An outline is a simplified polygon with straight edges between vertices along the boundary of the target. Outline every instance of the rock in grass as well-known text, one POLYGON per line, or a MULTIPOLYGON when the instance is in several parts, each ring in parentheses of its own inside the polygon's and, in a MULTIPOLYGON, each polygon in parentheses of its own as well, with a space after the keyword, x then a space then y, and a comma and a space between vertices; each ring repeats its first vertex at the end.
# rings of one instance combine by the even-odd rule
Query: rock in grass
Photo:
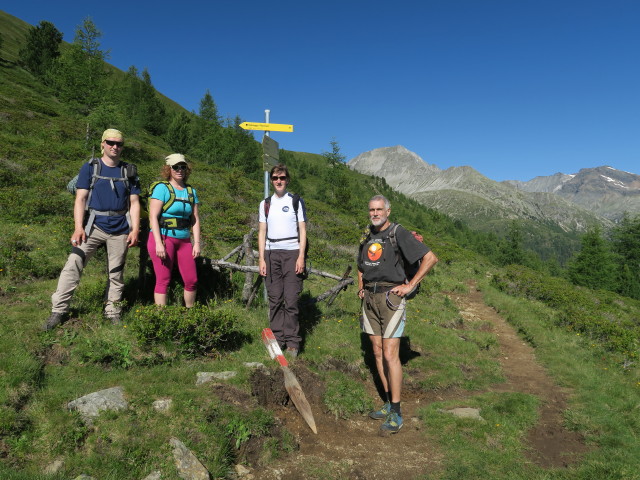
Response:
POLYGON ((55 461, 50 464, 45 468, 44 473, 47 475, 52 475, 58 473, 64 465, 64 461, 60 459, 56 459, 55 461))
POLYGON ((99 415, 101 411, 110 410, 118 411, 128 409, 128 404, 124 397, 124 389, 118 386, 89 394, 72 401, 67 404, 68 410, 78 410, 85 423, 90 425, 95 417, 99 415))
POLYGON ((480 410, 475 408, 462 407, 460 408, 456 408, 448 410, 439 409, 440 412, 447 413, 451 414, 459 418, 467 418, 482 421, 484 421, 483 417, 480 416, 480 410))
POLYGON ((172 399, 160 399, 153 402, 153 407, 156 411, 164 413, 169 411, 172 405, 172 399))
POLYGON ((169 442, 173 449, 173 453, 176 467, 178 471, 178 475, 185 480, 210 480, 210 475, 208 471, 197 458, 179 439, 172 437, 169 442))
POLYGON ((142 480, 160 480, 162 479, 162 475, 160 471, 154 471, 142 480))
POLYGON ((268 370, 266 366, 263 363, 259 362, 244 362, 244 366, 251 369, 259 369, 268 370))
POLYGON ((241 464, 236 464, 234 467, 235 472, 239 479, 240 478, 249 476, 251 472, 248 468, 241 464))
POLYGON ((215 380, 227 380, 236 376, 238 372, 232 371, 225 371, 223 372, 197 372, 197 378, 196 385, 198 385, 209 382, 215 380))

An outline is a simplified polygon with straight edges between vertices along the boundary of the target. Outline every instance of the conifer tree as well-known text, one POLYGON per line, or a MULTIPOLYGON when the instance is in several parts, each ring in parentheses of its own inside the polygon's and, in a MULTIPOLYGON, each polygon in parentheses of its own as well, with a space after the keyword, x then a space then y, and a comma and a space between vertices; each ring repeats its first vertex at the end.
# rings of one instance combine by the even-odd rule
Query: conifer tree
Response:
POLYGON ((618 225, 611 231, 612 243, 612 248, 619 258, 619 270, 620 274, 618 288, 619 293, 633 298, 640 299, 640 215, 632 219, 629 215, 625 215, 618 225))
POLYGON ((162 135, 166 130, 166 112, 164 106, 157 96, 157 93, 151 82, 151 77, 146 67, 142 73, 142 82, 140 104, 140 118, 142 127, 154 135, 162 135))
POLYGON ((38 26, 31 28, 27 34, 25 47, 20 50, 19 54, 22 64, 31 72, 38 77, 43 78, 52 66, 55 59, 60 56, 59 46, 62 41, 63 36, 61 32, 57 30, 53 23, 46 21, 41 21, 38 26))
POLYGON ((523 248, 523 238, 520 226, 515 220, 510 225, 504 242, 502 242, 500 256, 502 265, 516 264, 525 264, 525 252, 523 248))
POLYGON ((208 89, 200 102, 199 114, 201 118, 205 121, 217 126, 221 126, 221 120, 218 111, 216 103, 211 95, 208 89))
POLYGON ((80 26, 76 29, 74 41, 70 47, 56 61, 50 72, 50 78, 61 99, 75 105, 81 113, 88 114, 99 104, 105 93, 107 72, 103 63, 108 54, 100 50, 99 39, 102 35, 90 18, 86 18, 80 26))
POLYGON ((142 93, 141 94, 142 87, 137 68, 133 65, 127 70, 125 80, 120 88, 121 91, 118 97, 122 104, 124 110, 129 118, 133 120, 139 116, 139 109, 141 101, 142 93))
POLYGON ((338 142, 333 138, 330 142, 331 148, 332 146, 331 152, 323 151, 322 154, 327 160, 332 167, 338 165, 343 164, 346 158, 340 151, 340 147, 338 142))
POLYGON ((200 102, 198 115, 191 124, 191 136, 193 140, 194 150, 195 154, 207 162, 230 166, 230 160, 223 151, 224 133, 220 120, 215 102, 208 89, 200 102))
POLYGON ((351 204, 352 197, 351 193, 352 189, 349 181, 349 177, 346 172, 347 167, 344 162, 346 157, 340 152, 340 147, 335 138, 330 141, 331 151, 323 151, 322 156, 326 159, 328 164, 331 168, 325 170, 324 175, 325 181, 328 186, 327 191, 327 199, 329 203, 337 207, 347 210, 353 207, 351 204))
POLYGON ((607 243, 602 236, 601 228, 596 226, 586 232, 582 238, 581 249, 572 259, 569 263, 568 270, 568 274, 570 279, 574 284, 594 289, 615 290, 616 284, 616 277, 614 257, 607 243))
POLYGON ((188 153, 191 148, 190 128, 191 118, 186 112, 181 112, 174 116, 168 127, 166 137, 167 141, 174 151, 181 153, 188 153))

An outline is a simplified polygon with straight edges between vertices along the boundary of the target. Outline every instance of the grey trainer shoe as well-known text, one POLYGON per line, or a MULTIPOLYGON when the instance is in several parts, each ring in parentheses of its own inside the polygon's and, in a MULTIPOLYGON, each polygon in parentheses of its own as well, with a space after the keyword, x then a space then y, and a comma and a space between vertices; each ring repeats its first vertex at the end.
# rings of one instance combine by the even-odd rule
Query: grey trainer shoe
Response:
POLYGON ((64 319, 65 315, 64 313, 52 312, 43 325, 41 330, 47 331, 51 330, 60 324, 64 319))

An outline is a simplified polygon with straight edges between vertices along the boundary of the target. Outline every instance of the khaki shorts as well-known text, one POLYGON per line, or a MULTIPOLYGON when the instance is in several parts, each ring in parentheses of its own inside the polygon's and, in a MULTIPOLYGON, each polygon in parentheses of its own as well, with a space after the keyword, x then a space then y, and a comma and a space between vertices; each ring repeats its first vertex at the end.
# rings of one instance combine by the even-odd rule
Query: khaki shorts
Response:
POLYGON ((361 325, 362 331, 370 335, 380 336, 384 338, 400 338, 403 334, 406 321, 406 299, 391 293, 375 293, 365 290, 362 306, 362 310, 361 325))

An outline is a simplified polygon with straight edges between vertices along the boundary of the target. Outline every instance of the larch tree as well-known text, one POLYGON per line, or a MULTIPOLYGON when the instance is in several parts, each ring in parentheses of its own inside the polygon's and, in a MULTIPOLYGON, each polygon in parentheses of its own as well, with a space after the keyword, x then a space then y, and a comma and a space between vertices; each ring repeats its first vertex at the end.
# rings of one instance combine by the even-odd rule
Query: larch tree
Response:
POLYGON ((108 54, 100 49, 99 39, 102 35, 90 18, 86 18, 80 26, 76 29, 74 41, 71 45, 56 61, 51 71, 52 82, 57 91, 60 98, 75 105, 81 113, 88 114, 100 103, 105 94, 107 73, 104 62, 108 54))

